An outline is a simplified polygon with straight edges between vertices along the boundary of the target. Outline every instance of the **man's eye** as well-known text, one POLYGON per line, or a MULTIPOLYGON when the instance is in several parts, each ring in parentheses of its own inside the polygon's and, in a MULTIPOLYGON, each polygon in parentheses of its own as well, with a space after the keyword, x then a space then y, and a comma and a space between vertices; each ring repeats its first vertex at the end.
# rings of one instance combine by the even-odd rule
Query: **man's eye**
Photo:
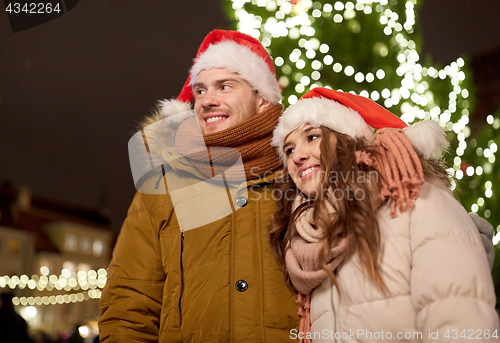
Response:
POLYGON ((195 93, 198 95, 201 95, 205 93, 205 90, 203 89, 197 89, 195 93))
POLYGON ((288 157, 294 152, 294 148, 287 148, 285 151, 285 155, 288 157))
POLYGON ((223 90, 227 90, 231 87, 228 85, 222 85, 221 88, 223 90))

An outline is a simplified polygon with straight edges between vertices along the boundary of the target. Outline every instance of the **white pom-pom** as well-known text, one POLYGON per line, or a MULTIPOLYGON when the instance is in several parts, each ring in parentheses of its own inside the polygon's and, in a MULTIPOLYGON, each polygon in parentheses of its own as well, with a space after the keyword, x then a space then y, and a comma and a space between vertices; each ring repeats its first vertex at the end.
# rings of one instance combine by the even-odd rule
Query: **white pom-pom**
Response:
POLYGON ((430 120, 425 120, 403 129, 416 151, 422 155, 422 157, 427 159, 432 158, 440 158, 449 145, 449 143, 446 139, 444 130, 437 122, 430 120))
POLYGON ((175 99, 169 100, 163 99, 165 100, 159 100, 158 103, 158 107, 161 108, 160 114, 164 117, 168 117, 177 114, 188 111, 191 111, 191 108, 190 103, 186 102, 182 102, 175 99))
POLYGON ((190 103, 186 102, 182 102, 175 99, 170 100, 158 100, 158 106, 160 109, 159 113, 162 117, 169 118, 168 123, 171 125, 175 125, 179 124, 186 119, 192 115, 192 111, 190 103))

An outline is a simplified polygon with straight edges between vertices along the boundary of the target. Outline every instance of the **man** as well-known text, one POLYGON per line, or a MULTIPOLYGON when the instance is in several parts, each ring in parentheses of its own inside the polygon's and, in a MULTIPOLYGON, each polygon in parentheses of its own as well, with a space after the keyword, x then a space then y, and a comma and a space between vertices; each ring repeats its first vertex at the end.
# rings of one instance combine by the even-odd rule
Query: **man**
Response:
POLYGON ((282 111, 281 98, 272 60, 260 43, 251 37, 238 32, 215 30, 208 35, 201 45, 188 79, 177 100, 162 102, 158 115, 148 119, 138 137, 146 145, 147 157, 157 168, 141 179, 140 192, 136 194, 122 228, 108 272, 108 280, 101 297, 100 338, 105 342, 290 342, 290 330, 298 327, 296 295, 285 283, 280 269, 271 251, 268 236, 269 218, 276 209, 271 186, 281 163, 270 143, 273 130, 282 111), (175 119, 177 113, 189 110, 192 100, 197 120, 183 116, 175 119), (166 119, 175 118, 166 125, 166 119), (202 134, 196 134, 198 126, 202 134))

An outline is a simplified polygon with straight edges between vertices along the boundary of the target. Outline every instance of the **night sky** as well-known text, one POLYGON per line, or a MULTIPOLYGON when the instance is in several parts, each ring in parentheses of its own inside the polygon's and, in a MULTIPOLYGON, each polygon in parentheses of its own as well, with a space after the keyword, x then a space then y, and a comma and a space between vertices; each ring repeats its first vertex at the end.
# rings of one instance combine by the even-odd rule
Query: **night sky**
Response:
MULTIPOLYGON (((185 81, 194 56, 204 36, 214 28, 230 28, 219 1, 194 0, 182 1, 82 0, 68 13, 48 23, 13 34, 2 3, 0 17, 0 181, 11 180, 15 186, 28 185, 34 194, 91 207, 105 201, 115 229, 119 228, 135 191, 129 165, 127 143, 137 125, 159 99, 176 97, 185 81)), ((431 53, 434 61, 445 65, 465 54, 474 55, 497 47, 500 54, 500 2, 496 0, 426 0, 418 17, 424 37, 424 55, 431 53)))

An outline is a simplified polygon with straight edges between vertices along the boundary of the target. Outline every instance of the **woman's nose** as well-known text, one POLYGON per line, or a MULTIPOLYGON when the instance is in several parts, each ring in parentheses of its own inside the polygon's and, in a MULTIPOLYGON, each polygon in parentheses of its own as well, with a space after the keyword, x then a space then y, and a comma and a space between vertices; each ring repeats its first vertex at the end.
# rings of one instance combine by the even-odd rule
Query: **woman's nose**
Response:
POLYGON ((298 164, 303 163, 309 159, 309 155, 306 149, 302 147, 296 146, 292 157, 295 164, 298 164))

